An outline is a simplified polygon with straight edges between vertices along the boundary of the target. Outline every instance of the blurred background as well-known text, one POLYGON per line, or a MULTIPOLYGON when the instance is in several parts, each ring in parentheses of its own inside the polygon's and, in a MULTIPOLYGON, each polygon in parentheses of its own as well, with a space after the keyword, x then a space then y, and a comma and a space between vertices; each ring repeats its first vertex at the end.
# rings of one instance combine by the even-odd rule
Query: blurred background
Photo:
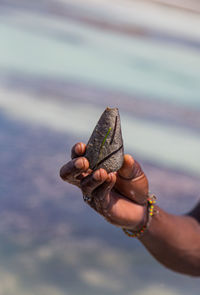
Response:
POLYGON ((113 295, 178 295, 199 294, 200 280, 177 274, 161 266, 149 255, 138 241, 125 236, 122 231, 108 224, 82 202, 81 191, 59 180, 59 169, 69 159, 71 146, 78 141, 86 142, 98 118, 107 106, 119 108, 126 153, 131 153, 141 164, 149 178, 151 191, 157 195, 159 205, 169 212, 181 214, 193 208, 200 196, 200 9, 200 0, 159 0, 155 1, 113 0, 0 0, 0 172, 0 295, 113 295))

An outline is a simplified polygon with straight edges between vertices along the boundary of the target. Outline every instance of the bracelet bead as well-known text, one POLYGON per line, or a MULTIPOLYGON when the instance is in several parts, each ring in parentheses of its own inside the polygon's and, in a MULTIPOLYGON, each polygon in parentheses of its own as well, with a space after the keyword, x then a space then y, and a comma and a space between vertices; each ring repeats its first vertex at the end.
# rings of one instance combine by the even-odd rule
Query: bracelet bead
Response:
POLYGON ((122 229, 125 234, 130 237, 133 237, 138 238, 144 234, 144 233, 149 227, 151 220, 155 212, 155 208, 154 207, 156 203, 156 199, 155 195, 152 194, 151 196, 149 193, 147 200, 147 215, 148 213, 147 221, 145 225, 143 225, 141 229, 135 232, 133 232, 127 229, 123 228, 122 229))

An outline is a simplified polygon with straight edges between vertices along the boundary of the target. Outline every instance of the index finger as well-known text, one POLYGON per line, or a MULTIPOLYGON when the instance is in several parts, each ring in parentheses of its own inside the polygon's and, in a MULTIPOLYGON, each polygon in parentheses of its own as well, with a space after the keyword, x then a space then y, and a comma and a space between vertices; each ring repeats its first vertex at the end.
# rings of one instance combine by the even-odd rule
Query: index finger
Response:
POLYGON ((86 150, 86 145, 84 143, 80 142, 78 143, 77 143, 72 147, 71 154, 71 158, 73 159, 84 155, 86 150))
POLYGON ((89 167, 89 163, 87 159, 83 157, 79 157, 78 159, 74 159, 63 166, 61 167, 60 172, 60 177, 65 181, 70 182, 68 183, 73 183, 77 181, 77 176, 78 176, 83 172, 87 172, 87 171, 89 167))

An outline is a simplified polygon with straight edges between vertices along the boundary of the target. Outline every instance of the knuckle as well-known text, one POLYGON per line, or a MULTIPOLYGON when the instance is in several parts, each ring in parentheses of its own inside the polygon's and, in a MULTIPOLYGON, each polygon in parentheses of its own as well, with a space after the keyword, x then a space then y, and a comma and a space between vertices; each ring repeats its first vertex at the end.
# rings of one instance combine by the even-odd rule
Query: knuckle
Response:
POLYGON ((66 171, 66 165, 65 165, 61 167, 59 173, 60 177, 62 180, 66 180, 67 176, 66 171))
POLYGON ((68 179, 74 178, 75 171, 74 170, 74 165, 73 161, 71 161, 69 162, 63 166, 61 167, 60 172, 60 176, 64 181, 68 181, 68 179))
POLYGON ((92 190, 91 185, 88 179, 83 179, 80 184, 81 189, 84 194, 92 193, 91 192, 92 190))
POLYGON ((99 213, 98 210, 95 200, 95 198, 93 198, 89 205, 92 209, 93 209, 98 213, 99 213))
POLYGON ((88 186, 88 178, 91 176, 87 176, 81 180, 80 184, 82 189, 83 189, 88 186))

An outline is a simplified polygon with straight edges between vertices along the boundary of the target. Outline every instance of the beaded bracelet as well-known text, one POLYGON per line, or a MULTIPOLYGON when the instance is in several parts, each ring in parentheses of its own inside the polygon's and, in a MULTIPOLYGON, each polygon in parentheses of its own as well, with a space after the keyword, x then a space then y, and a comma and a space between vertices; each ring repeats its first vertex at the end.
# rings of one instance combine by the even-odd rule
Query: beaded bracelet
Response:
POLYGON ((147 221, 145 225, 143 225, 141 229, 137 231, 133 232, 127 229, 123 228, 122 229, 125 234, 130 237, 133 237, 138 238, 144 234, 144 233, 149 227, 151 220, 151 219, 155 212, 155 208, 154 207, 156 202, 156 198, 155 195, 151 194, 153 195, 149 195, 147 199, 147 212, 148 216, 147 217, 147 221))

